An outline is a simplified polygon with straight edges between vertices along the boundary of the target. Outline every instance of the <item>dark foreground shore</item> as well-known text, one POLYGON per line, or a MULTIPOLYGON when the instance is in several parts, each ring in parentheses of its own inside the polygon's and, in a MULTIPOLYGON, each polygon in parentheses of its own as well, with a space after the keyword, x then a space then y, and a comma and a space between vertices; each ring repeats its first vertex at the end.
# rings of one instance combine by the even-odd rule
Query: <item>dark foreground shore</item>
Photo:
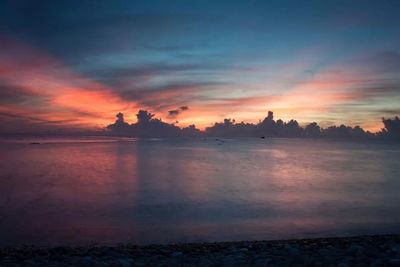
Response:
POLYGON ((0 248, 0 266, 69 266, 102 267, 113 266, 118 267, 143 266, 273 266, 400 266, 400 235, 381 235, 379 236, 363 236, 353 237, 266 241, 253 241, 206 243, 181 244, 138 246, 133 245, 82 247, 57 247, 47 248, 27 246, 12 248, 0 248))

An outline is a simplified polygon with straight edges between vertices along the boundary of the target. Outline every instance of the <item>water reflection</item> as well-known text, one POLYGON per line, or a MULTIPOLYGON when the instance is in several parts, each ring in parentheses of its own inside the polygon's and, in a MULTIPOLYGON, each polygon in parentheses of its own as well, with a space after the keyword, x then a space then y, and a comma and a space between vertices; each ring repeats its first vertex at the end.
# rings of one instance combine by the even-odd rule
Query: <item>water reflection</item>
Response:
POLYGON ((385 144, 341 143, 322 141, 275 139, 271 140, 242 139, 225 141, 222 146, 213 140, 126 140, 78 142, 52 142, 44 145, 30 146, 22 142, 1 143, 0 180, 0 218, 1 245, 26 243, 45 244, 70 243, 74 244, 131 242, 142 243, 189 241, 207 241, 303 237, 399 231, 400 213, 399 197, 397 193, 400 188, 399 173, 400 146, 385 144))

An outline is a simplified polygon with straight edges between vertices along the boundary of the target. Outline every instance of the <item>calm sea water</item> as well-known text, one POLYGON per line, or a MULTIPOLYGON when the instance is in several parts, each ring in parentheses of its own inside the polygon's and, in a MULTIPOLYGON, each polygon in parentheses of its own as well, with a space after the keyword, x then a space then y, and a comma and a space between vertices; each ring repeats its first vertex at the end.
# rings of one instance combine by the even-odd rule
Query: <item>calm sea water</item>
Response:
POLYGON ((131 242, 139 244, 181 242, 242 240, 311 237, 383 233, 400 233, 400 146, 394 144, 337 142, 316 140, 286 139, 178 140, 153 139, 149 140, 91 138, 79 139, 59 139, 40 139, 41 145, 30 144, 33 140, 4 140, 0 142, 0 245, 31 244, 44 245, 67 244, 83 245, 88 244, 108 244, 131 242))

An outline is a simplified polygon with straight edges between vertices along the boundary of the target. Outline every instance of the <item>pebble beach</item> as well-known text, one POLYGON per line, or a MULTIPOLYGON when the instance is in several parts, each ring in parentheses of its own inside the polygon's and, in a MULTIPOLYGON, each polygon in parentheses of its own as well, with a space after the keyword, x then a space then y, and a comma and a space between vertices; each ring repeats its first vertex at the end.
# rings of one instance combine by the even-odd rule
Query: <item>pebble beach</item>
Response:
POLYGON ((335 266, 339 267, 354 266, 400 266, 400 235, 377 235, 375 236, 364 236, 331 238, 261 241, 222 242, 210 243, 197 243, 141 246, 128 244, 115 246, 98 246, 76 247, 69 246, 47 247, 24 246, 0 248, 0 266, 4 267, 63 266, 106 267, 157 266, 252 266, 256 267, 271 266, 335 266))

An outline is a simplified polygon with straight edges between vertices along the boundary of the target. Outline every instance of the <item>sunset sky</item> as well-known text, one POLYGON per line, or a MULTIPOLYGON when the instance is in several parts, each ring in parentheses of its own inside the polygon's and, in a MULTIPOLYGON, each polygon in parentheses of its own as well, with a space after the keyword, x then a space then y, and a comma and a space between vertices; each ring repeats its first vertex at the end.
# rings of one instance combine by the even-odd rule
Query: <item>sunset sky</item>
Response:
POLYGON ((51 130, 99 129, 113 122, 117 112, 124 112, 127 122, 134 122, 137 109, 146 109, 165 121, 183 126, 193 123, 201 129, 225 118, 234 118, 238 121, 257 122, 266 116, 268 110, 274 111, 275 117, 287 120, 293 118, 303 124, 315 121, 324 126, 338 124, 359 125, 373 132, 382 128, 381 117, 392 117, 400 114, 400 1, 295 1, 232 1, 61 1, 0 1, 0 133, 33 133, 51 130), (172 115, 170 110, 180 110, 172 115), (187 105, 187 110, 178 109, 187 105))

